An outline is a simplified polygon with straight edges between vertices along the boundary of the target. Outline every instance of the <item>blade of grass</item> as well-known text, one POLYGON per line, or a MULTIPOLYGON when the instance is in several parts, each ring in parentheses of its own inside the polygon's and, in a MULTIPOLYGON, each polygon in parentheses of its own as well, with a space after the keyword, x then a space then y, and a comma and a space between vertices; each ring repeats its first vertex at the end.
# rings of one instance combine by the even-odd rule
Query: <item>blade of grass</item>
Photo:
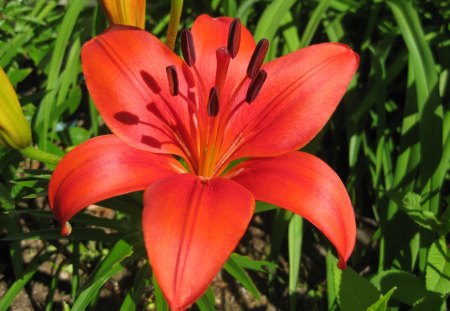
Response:
POLYGON ((237 262, 235 261, 234 261, 233 257, 229 257, 229 258, 223 267, 225 271, 226 271, 242 284, 253 296, 255 298, 259 301, 260 297, 258 290, 256 286, 243 268, 239 266, 237 262))
POLYGON ((421 154, 420 173, 420 182, 423 189, 423 194, 429 195, 429 198, 425 204, 429 210, 437 214, 439 207, 439 190, 441 186, 438 182, 436 169, 440 160, 443 141, 442 133, 443 111, 438 88, 438 77, 435 69, 436 67, 429 44, 426 41, 425 36, 420 21, 414 8, 407 2, 403 0, 387 1, 387 2, 399 27, 402 36, 408 49, 409 55, 413 64, 412 68, 416 83, 419 119, 419 135, 421 143, 420 156, 421 154))
POLYGON ((262 14, 257 24, 254 34, 255 39, 259 40, 266 37, 269 41, 272 41, 281 24, 283 17, 290 9, 294 5, 296 1, 294 0, 276 0, 271 2, 262 14))
POLYGON ((311 15, 306 26, 300 41, 300 47, 305 47, 309 45, 320 24, 325 13, 329 6, 331 1, 329 0, 321 0, 311 15))
POLYGON ((27 284, 38 270, 38 267, 45 261, 50 258, 53 253, 48 252, 38 256, 34 258, 30 264, 24 272, 23 276, 15 281, 10 287, 4 295, 0 301, 0 311, 6 311, 17 296, 22 288, 27 284))
POLYGON ((166 301, 164 296, 156 279, 153 274, 152 280, 153 282, 154 292, 156 303, 156 310, 159 311, 169 311, 169 309, 167 301, 166 301))
POLYGON ((289 257, 289 290, 290 310, 293 311, 298 310, 296 309, 297 293, 297 287, 299 278, 300 270, 300 265, 302 249, 303 235, 303 218, 295 214, 291 219, 289 224, 288 235, 289 257))
POLYGON ((50 124, 54 121, 50 119, 51 113, 55 108, 56 103, 54 100, 58 92, 58 82, 64 57, 69 40, 75 26, 78 17, 85 5, 85 0, 79 0, 77 1, 71 1, 63 20, 55 43, 55 47, 51 59, 48 76, 46 88, 48 92, 41 102, 36 119, 36 127, 38 128, 38 132, 41 134, 39 144, 42 149, 47 150, 48 138, 48 132, 50 124))
POLYGON ((121 306, 120 311, 131 311, 136 310, 142 295, 149 282, 150 273, 150 269, 148 264, 141 267, 136 275, 133 285, 132 289, 128 292, 121 306))
POLYGON ((123 261, 133 255, 133 246, 124 239, 120 239, 114 246, 105 258, 101 262, 97 268, 83 285, 77 298, 71 310, 74 311, 78 311, 85 310, 92 300, 96 299, 99 290, 107 280, 120 271, 124 269, 124 265, 123 261))

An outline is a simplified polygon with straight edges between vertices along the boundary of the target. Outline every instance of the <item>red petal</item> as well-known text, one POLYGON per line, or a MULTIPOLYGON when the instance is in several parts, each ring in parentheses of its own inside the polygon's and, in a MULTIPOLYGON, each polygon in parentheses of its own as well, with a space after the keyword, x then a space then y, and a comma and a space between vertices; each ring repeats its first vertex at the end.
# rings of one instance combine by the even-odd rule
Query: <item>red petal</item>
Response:
MULTIPOLYGON (((216 71, 216 50, 222 47, 227 47, 228 32, 232 19, 228 17, 213 18, 207 15, 201 15, 195 21, 192 27, 192 30, 197 58, 196 66, 198 69, 206 87, 207 91, 214 86, 216 71)), ((246 27, 242 24, 241 32, 240 48, 235 58, 231 60, 227 76, 226 84, 224 92, 227 94, 245 77, 247 66, 255 47, 255 43, 253 37, 246 27)))
POLYGON ((189 133, 193 125, 189 117, 188 104, 179 97, 170 95, 169 84, 166 74, 166 66, 173 65, 177 67, 180 91, 187 95, 188 87, 183 72, 190 72, 182 70, 182 60, 151 34, 136 28, 121 26, 113 26, 109 30, 85 44, 82 50, 82 65, 88 89, 96 105, 109 128, 126 143, 141 149, 161 153, 168 153, 180 155, 186 158, 187 151, 193 142, 189 133))
POLYGON ((49 196, 50 206, 58 219, 63 225, 74 215, 86 206, 105 199, 111 197, 126 193, 145 189, 156 180, 170 176, 183 170, 178 163, 171 156, 159 155, 133 148, 122 142, 116 137, 112 135, 95 137, 83 143, 72 150, 60 161, 53 174, 49 186, 49 196))
POLYGON ((336 248, 340 257, 339 266, 345 269, 346 262, 350 256, 355 244, 356 232, 355 218, 352 206, 345 187, 337 174, 325 163, 315 156, 301 152, 294 152, 274 158, 248 160, 242 163, 229 172, 228 176, 251 191, 257 200, 267 202, 289 210, 305 218, 317 227, 331 242, 336 248))
POLYGON ((346 45, 331 43, 326 43, 308 47, 270 62, 263 67, 267 72, 267 78, 257 99, 250 105, 244 105, 235 116, 228 125, 225 146, 229 146, 237 141, 243 142, 232 159, 250 156, 271 156, 281 154, 301 148, 307 143, 320 131, 336 108, 353 76, 359 62, 358 56, 346 45))
POLYGON ((254 210, 254 198, 247 190, 234 182, 221 178, 202 181, 197 176, 186 174, 172 177, 153 184, 146 191, 144 197, 143 228, 146 247, 153 271, 160 286, 169 303, 172 310, 183 310, 193 303, 201 296, 233 250, 245 232, 254 210))

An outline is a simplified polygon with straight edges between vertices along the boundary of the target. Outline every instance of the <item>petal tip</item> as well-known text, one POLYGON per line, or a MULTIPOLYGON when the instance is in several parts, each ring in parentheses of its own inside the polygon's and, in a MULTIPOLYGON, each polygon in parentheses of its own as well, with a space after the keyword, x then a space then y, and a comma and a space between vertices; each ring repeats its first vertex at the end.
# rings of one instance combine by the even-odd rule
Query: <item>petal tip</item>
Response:
POLYGON ((70 235, 72 231, 72 227, 69 222, 65 222, 61 228, 61 234, 62 236, 66 236, 70 235))
POLYGON ((346 262, 341 256, 337 265, 337 267, 341 270, 345 270, 347 266, 346 262))

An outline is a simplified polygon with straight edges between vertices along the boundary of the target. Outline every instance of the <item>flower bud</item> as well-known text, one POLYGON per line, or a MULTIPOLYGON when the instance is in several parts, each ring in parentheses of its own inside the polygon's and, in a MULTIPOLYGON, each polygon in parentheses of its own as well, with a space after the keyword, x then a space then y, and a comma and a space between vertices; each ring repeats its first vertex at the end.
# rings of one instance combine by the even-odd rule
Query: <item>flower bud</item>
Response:
POLYGON ((146 0, 102 0, 101 2, 111 24, 117 24, 135 26, 144 29, 145 27, 145 16, 146 0))
POLYGON ((29 146, 31 143, 31 129, 29 124, 26 120, 14 89, 11 83, 2 68, 0 68, 0 144, 19 150, 29 146))

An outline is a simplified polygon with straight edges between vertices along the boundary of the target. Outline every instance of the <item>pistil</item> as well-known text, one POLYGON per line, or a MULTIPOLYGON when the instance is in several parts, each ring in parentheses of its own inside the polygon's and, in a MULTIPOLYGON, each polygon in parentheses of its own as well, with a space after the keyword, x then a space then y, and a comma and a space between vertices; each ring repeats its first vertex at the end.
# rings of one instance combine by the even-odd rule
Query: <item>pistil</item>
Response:
POLYGON ((216 87, 219 94, 218 93, 220 99, 221 96, 223 87, 225 83, 226 77, 228 70, 231 58, 232 57, 229 52, 226 48, 223 47, 216 50, 216 57, 217 63, 216 70, 215 87, 216 87))

